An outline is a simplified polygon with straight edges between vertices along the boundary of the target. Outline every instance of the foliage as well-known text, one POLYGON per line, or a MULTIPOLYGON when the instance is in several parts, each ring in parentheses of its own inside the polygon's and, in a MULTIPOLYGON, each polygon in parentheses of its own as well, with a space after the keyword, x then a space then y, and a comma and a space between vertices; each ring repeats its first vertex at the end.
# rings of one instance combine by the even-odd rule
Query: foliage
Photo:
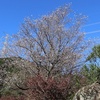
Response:
POLYGON ((0 96, 7 96, 11 95, 16 96, 19 94, 19 91, 16 91, 10 88, 13 88, 13 86, 10 81, 12 78, 12 76, 13 78, 15 74, 20 71, 20 68, 14 64, 13 65, 14 59, 10 58, 0 58, 0 96))
POLYGON ((87 65, 89 66, 86 65, 85 64, 81 70, 81 74, 84 75, 82 76, 86 78, 87 84, 90 84, 97 81, 97 79, 99 68, 98 66, 91 64, 87 65))
POLYGON ((92 51, 89 55, 86 60, 87 62, 85 66, 84 65, 82 69, 81 72, 82 70, 82 75, 87 78, 88 83, 92 83, 96 81, 100 82, 100 61, 99 63, 100 59, 100 45, 97 45, 93 47, 92 50, 92 51))
POLYGON ((90 61, 97 62, 97 59, 100 58, 100 45, 97 45, 93 47, 92 50, 91 54, 87 57, 87 61, 90 61))
POLYGON ((56 79, 52 77, 47 78, 47 79, 44 77, 40 75, 33 77, 27 80, 26 85, 26 87, 21 87, 17 85, 17 87, 21 89, 22 91, 25 90, 24 93, 24 94, 26 97, 27 98, 30 100, 65 100, 69 98, 70 98, 71 93, 70 95, 71 89, 70 91, 71 87, 69 81, 70 83, 70 81, 69 77, 62 78, 56 79))
POLYGON ((2 58, 0 58, 0 65, 4 64, 4 59, 2 58))

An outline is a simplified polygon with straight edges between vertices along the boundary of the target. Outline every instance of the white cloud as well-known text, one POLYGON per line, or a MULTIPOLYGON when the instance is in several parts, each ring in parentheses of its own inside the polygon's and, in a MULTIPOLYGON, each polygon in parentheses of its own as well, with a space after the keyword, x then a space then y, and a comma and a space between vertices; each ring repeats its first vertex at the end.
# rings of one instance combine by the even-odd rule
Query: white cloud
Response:
POLYGON ((94 25, 99 24, 100 24, 100 22, 95 22, 97 23, 88 24, 83 27, 85 27, 94 25))
POLYGON ((100 31, 100 30, 96 30, 96 31, 87 32, 84 34, 88 34, 99 33, 100 31))

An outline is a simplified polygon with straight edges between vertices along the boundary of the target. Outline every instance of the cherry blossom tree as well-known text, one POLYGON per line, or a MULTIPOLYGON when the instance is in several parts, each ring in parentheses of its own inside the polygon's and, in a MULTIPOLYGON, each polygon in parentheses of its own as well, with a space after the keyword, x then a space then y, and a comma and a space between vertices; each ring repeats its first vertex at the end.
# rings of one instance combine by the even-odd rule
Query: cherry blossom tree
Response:
POLYGON ((86 17, 82 15, 77 15, 73 17, 70 18, 70 16, 73 16, 69 14, 71 13, 70 5, 66 5, 64 6, 59 8, 55 11, 50 14, 47 15, 40 18, 41 19, 34 20, 29 18, 25 19, 25 21, 22 25, 18 33, 14 35, 10 42, 9 41, 8 55, 10 57, 14 56, 15 57, 20 57, 29 61, 33 63, 33 68, 34 66, 35 73, 39 74, 40 73, 44 73, 44 75, 48 77, 51 76, 55 76, 66 73, 68 74, 69 73, 75 68, 79 65, 79 62, 82 56, 82 54, 86 47, 86 43, 84 41, 84 32, 82 32, 81 28, 85 21, 86 17))

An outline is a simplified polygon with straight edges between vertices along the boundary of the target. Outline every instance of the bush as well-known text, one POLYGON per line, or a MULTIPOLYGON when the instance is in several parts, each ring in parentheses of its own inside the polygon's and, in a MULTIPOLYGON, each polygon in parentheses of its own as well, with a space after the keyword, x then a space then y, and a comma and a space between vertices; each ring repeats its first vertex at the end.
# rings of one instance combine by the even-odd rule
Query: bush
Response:
POLYGON ((56 79, 52 77, 46 78, 45 79, 42 75, 38 75, 36 76, 31 78, 26 81, 26 84, 27 88, 25 87, 26 89, 23 88, 19 86, 16 86, 22 90, 26 90, 22 92, 24 93, 26 97, 24 98, 28 98, 30 100, 65 100, 70 97, 71 93, 70 77, 66 77, 64 78, 60 77, 59 80, 57 77, 56 79))

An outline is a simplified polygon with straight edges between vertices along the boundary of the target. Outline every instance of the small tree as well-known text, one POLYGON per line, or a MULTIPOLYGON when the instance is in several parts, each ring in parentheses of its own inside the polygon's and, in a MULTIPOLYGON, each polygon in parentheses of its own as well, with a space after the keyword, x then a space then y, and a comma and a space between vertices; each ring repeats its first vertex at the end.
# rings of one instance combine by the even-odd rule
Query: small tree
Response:
POLYGON ((92 83, 96 81, 100 83, 100 45, 97 45, 93 47, 92 50, 92 51, 89 55, 86 60, 88 63, 86 63, 85 67, 84 65, 81 71, 82 75, 85 76, 88 82, 88 83, 92 83))

